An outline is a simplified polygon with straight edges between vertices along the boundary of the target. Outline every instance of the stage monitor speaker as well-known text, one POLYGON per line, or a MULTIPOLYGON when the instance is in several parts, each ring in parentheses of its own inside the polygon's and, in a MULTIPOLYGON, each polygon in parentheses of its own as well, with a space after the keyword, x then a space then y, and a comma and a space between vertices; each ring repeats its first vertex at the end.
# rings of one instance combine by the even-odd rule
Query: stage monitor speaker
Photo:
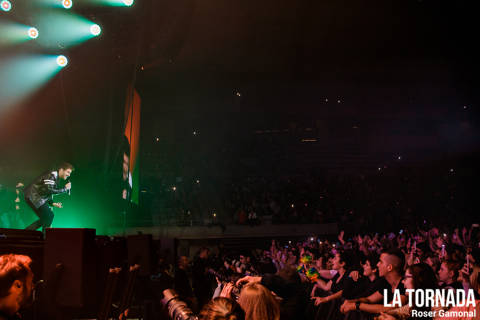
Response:
POLYGON ((53 298, 54 303, 59 307, 76 308, 82 308, 93 305, 97 296, 96 291, 96 260, 95 229, 74 229, 50 228, 46 230, 46 237, 44 255, 44 278, 48 283, 49 279, 55 278, 55 273, 59 271, 58 263, 62 265, 59 283, 53 298))
POLYGON ((154 253, 153 251, 152 234, 140 234, 138 235, 131 235, 127 237, 127 241, 128 259, 129 265, 140 264, 139 276, 149 276, 152 272, 153 257, 154 253))

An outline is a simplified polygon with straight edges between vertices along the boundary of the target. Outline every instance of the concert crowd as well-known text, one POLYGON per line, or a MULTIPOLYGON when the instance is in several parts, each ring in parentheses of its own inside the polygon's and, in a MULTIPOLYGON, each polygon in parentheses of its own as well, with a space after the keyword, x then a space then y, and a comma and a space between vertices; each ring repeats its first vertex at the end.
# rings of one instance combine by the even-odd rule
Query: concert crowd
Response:
POLYGON ((472 317, 474 309, 479 309, 480 229, 477 224, 462 228, 442 229, 427 224, 414 230, 402 229, 395 233, 346 235, 342 230, 336 239, 309 238, 304 241, 272 241, 270 248, 257 248, 251 251, 232 253, 220 249, 215 252, 203 247, 191 263, 185 255, 179 258, 173 281, 174 288, 193 310, 199 310, 201 319, 247 319, 251 320, 282 319, 374 319, 382 320, 431 318, 468 319, 479 317, 478 310, 472 317), (477 302, 475 307, 456 306, 449 308, 418 306, 408 304, 408 289, 442 289, 456 291, 473 291, 477 302), (395 289, 400 293, 401 307, 392 303, 395 289))

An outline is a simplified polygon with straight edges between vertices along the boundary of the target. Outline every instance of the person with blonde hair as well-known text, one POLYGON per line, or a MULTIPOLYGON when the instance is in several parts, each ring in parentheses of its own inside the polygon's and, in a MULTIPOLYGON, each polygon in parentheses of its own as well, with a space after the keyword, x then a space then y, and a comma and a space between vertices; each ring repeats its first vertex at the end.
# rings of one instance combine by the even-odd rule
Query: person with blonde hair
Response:
POLYGON ((239 296, 238 302, 245 312, 246 315, 245 320, 280 320, 280 306, 273 294, 265 287, 259 283, 251 283, 243 287, 239 296))
POLYGON ((200 313, 199 318, 201 320, 245 320, 245 314, 239 304, 233 300, 223 297, 218 297, 213 299, 205 305, 200 313))
MULTIPOLYGON (((274 292, 277 297, 281 298, 281 300, 279 308, 282 320, 306 320, 306 309, 308 301, 308 295, 306 289, 303 285, 296 269, 296 268, 289 266, 273 274, 266 274, 262 276, 246 276, 236 281, 237 286, 244 284, 260 284, 272 292, 274 292)), ((265 318, 268 319, 278 319, 276 318, 265 318)), ((249 314, 244 307, 247 315, 249 314)), ((260 318, 252 318, 255 319, 262 319, 260 318)))

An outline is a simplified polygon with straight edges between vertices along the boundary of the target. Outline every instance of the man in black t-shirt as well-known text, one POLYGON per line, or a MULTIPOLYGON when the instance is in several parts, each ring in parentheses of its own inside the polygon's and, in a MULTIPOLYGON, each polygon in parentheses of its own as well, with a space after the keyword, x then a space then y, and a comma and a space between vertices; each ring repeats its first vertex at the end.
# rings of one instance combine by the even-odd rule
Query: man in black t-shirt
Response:
POLYGON ((378 277, 378 269, 377 265, 379 261, 379 256, 372 253, 365 257, 365 259, 362 263, 363 273, 360 277, 357 271, 352 272, 349 278, 347 278, 344 289, 342 295, 343 299, 350 300, 365 297, 367 297, 385 287, 388 283, 384 277, 378 277))
POLYGON ((395 290, 399 291, 402 306, 406 303, 407 299, 405 295, 405 289, 402 283, 403 272, 405 261, 404 253, 397 249, 391 249, 393 250, 384 251, 381 255, 377 265, 380 278, 383 276, 387 283, 384 287, 367 297, 350 300, 346 300, 343 304, 340 309, 342 313, 347 313, 351 311, 363 311, 369 313, 380 313, 398 307, 398 306, 389 307, 384 305, 383 301, 388 301, 391 305, 393 298, 393 294, 395 290), (384 293, 387 292, 387 296, 384 300, 384 293))

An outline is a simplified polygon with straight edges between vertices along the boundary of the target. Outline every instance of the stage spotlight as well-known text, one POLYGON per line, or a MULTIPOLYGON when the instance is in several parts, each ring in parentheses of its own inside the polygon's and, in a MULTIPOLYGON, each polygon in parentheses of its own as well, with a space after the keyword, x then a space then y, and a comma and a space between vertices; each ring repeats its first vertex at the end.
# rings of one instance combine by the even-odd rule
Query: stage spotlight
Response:
POLYGON ((10 22, 6 22, 0 21, 0 47, 7 45, 12 45, 28 41, 35 39, 39 37, 39 33, 38 29, 31 26, 24 25, 16 23, 10 22))
POLYGON ((36 39, 39 35, 39 33, 37 29, 33 27, 29 28, 28 32, 28 36, 33 39, 36 39))
MULTIPOLYGON (((0 115, 5 108, 10 107, 25 99, 45 84, 57 74, 62 69, 57 62, 57 56, 43 55, 33 55, 18 54, 1 58, 0 63, 0 115)), ((27 38, 26 31, 22 35, 27 38)))
POLYGON ((99 25, 95 24, 90 27, 90 33, 91 31, 92 35, 97 36, 101 33, 101 27, 99 25))
POLYGON ((95 35, 100 35, 102 32, 101 27, 94 22, 89 20, 70 11, 64 10, 53 10, 40 15, 39 15, 35 26, 42 31, 42 36, 37 40, 39 45, 54 49, 58 49, 56 44, 61 44, 62 47, 67 48, 81 43, 95 37, 95 35))
POLYGON ((68 63, 68 59, 63 55, 59 55, 56 60, 57 64, 61 67, 65 67, 68 63))
POLYGON ((2 0, 4 1, 1 1, 0 6, 3 11, 7 11, 6 12, 11 10, 12 6, 10 2, 11 1, 6 0, 2 0))
POLYGON ((99 5, 109 6, 120 7, 130 7, 134 5, 135 1, 133 0, 87 0, 94 3, 96 3, 99 5))
POLYGON ((73 5, 73 1, 71 0, 62 0, 62 4, 65 9, 70 9, 73 5))

